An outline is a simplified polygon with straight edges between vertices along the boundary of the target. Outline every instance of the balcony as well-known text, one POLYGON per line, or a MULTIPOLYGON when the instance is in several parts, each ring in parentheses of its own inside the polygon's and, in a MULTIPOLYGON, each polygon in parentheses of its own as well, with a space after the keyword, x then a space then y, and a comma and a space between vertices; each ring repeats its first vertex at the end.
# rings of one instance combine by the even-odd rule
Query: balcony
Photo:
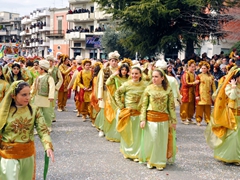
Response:
POLYGON ((29 19, 30 21, 29 17, 25 17, 21 20, 21 24, 29 24, 29 19))
POLYGON ((15 35, 19 36, 20 34, 20 30, 11 30, 10 33, 10 35, 15 35))
POLYGON ((26 35, 26 31, 21 31, 20 34, 20 36, 22 36, 26 35))
POLYGON ((31 31, 31 33, 35 33, 35 28, 32 28, 31 31))
POLYGON ((95 11, 94 14, 94 18, 98 20, 103 20, 112 18, 112 14, 105 14, 105 12, 101 11, 95 11))
POLYGON ((90 0, 69 0, 67 1, 71 4, 79 4, 84 3, 84 4, 89 2, 93 2, 90 0))
POLYGON ((46 34, 46 37, 50 37, 48 38, 55 37, 62 37, 63 39, 64 34, 64 30, 51 30, 50 32, 46 34))
POLYGON ((86 36, 86 34, 89 34, 89 32, 87 33, 73 32, 70 33, 65 35, 65 39, 76 40, 85 40, 86 36))
POLYGON ((46 25, 48 26, 43 26, 42 29, 39 29, 39 32, 50 31, 50 25, 46 25))
POLYGON ((0 35, 7 36, 5 35, 9 35, 9 31, 5 30, 0 30, 0 35))
POLYGON ((94 19, 94 15, 90 13, 91 14, 87 13, 79 13, 75 14, 68 14, 67 17, 67 21, 82 22, 86 22, 93 21, 94 19))
POLYGON ((38 17, 50 16, 50 11, 49 11, 46 9, 42 10, 41 13, 40 11, 38 15, 40 16, 38 17))
POLYGON ((41 43, 40 41, 39 46, 43 47, 44 46, 50 46, 50 42, 44 41, 42 42, 41 43))

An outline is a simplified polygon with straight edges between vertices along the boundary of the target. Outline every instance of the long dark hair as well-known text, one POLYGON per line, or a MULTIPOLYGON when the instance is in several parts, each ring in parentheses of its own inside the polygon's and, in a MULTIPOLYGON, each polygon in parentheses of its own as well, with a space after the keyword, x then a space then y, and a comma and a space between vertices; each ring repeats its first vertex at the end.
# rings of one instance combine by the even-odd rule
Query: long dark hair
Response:
MULTIPOLYGON (((139 71, 142 76, 142 72, 140 68, 138 67, 133 67, 132 70, 135 69, 139 71)), ((139 82, 142 80, 142 77, 140 77, 139 82)))
MULTIPOLYGON (((5 80, 5 78, 3 74, 3 73, 2 71, 2 76, 1 74, 0 79, 5 80)), ((3 71, 3 67, 0 65, 0 70, 3 71)))
POLYGON ((236 80, 240 75, 240 71, 239 71, 231 78, 234 79, 236 80))
MULTIPOLYGON (((21 90, 25 87, 30 87, 30 85, 26 82, 20 82, 16 87, 14 93, 15 91, 14 95, 17 96, 17 94, 19 94, 21 90)), ((14 100, 12 100, 11 106, 15 107, 16 109, 12 115, 12 116, 16 113, 18 109, 14 100)), ((27 105, 32 116, 33 111, 31 105, 29 104, 27 105)))
MULTIPOLYGON (((14 67, 18 67, 19 69, 19 73, 17 75, 17 80, 23 80, 22 73, 21 72, 21 68, 19 64, 15 63, 12 65, 12 70, 14 67)), ((14 82, 14 76, 13 71, 11 71, 10 76, 11 83, 12 82, 14 82)))
POLYGON ((166 77, 161 70, 157 69, 156 69, 152 72, 156 71, 154 72, 158 72, 161 77, 165 77, 164 78, 162 82, 162 86, 164 90, 167 90, 168 86, 168 82, 166 78, 166 77))
POLYGON ((126 78, 130 77, 129 76, 129 74, 128 74, 130 70, 129 66, 126 64, 122 64, 119 70, 119 76, 122 77, 124 76, 122 75, 121 70, 124 68, 126 68, 127 71, 126 78))

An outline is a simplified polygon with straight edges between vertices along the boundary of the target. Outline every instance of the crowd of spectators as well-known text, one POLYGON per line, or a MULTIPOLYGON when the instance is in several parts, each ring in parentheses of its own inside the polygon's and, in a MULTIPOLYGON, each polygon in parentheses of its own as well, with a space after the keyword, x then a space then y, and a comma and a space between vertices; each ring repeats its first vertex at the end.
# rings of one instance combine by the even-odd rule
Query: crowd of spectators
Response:
POLYGON ((75 8, 74 10, 69 9, 68 13, 66 14, 71 14, 84 13, 90 13, 89 9, 79 8, 80 9, 75 8))

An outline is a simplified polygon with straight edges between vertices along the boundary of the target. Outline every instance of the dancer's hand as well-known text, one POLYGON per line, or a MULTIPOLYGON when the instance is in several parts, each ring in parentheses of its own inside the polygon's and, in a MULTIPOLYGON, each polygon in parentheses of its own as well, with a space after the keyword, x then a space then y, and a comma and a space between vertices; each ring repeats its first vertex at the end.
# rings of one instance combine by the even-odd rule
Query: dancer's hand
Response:
POLYGON ((145 126, 146 122, 145 121, 141 121, 140 123, 140 127, 143 129, 145 126))
POLYGON ((54 154, 52 150, 53 149, 48 149, 46 152, 48 157, 50 157, 52 161, 53 163, 54 161, 54 154))
POLYGON ((176 124, 172 124, 171 126, 175 131, 176 129, 176 124))

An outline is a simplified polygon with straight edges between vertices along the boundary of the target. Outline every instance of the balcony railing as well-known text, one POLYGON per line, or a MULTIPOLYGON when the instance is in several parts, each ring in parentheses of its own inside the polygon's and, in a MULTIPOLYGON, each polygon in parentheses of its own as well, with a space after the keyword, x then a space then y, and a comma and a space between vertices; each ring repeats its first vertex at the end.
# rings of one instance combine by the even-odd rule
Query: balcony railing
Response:
POLYGON ((11 35, 15 35, 19 36, 20 34, 20 30, 11 30, 10 33, 11 35))
POLYGON ((0 35, 9 35, 9 31, 5 30, 0 30, 0 35))
POLYGON ((64 30, 50 30, 50 32, 47 32, 46 35, 48 37, 63 37, 64 35, 64 30))

